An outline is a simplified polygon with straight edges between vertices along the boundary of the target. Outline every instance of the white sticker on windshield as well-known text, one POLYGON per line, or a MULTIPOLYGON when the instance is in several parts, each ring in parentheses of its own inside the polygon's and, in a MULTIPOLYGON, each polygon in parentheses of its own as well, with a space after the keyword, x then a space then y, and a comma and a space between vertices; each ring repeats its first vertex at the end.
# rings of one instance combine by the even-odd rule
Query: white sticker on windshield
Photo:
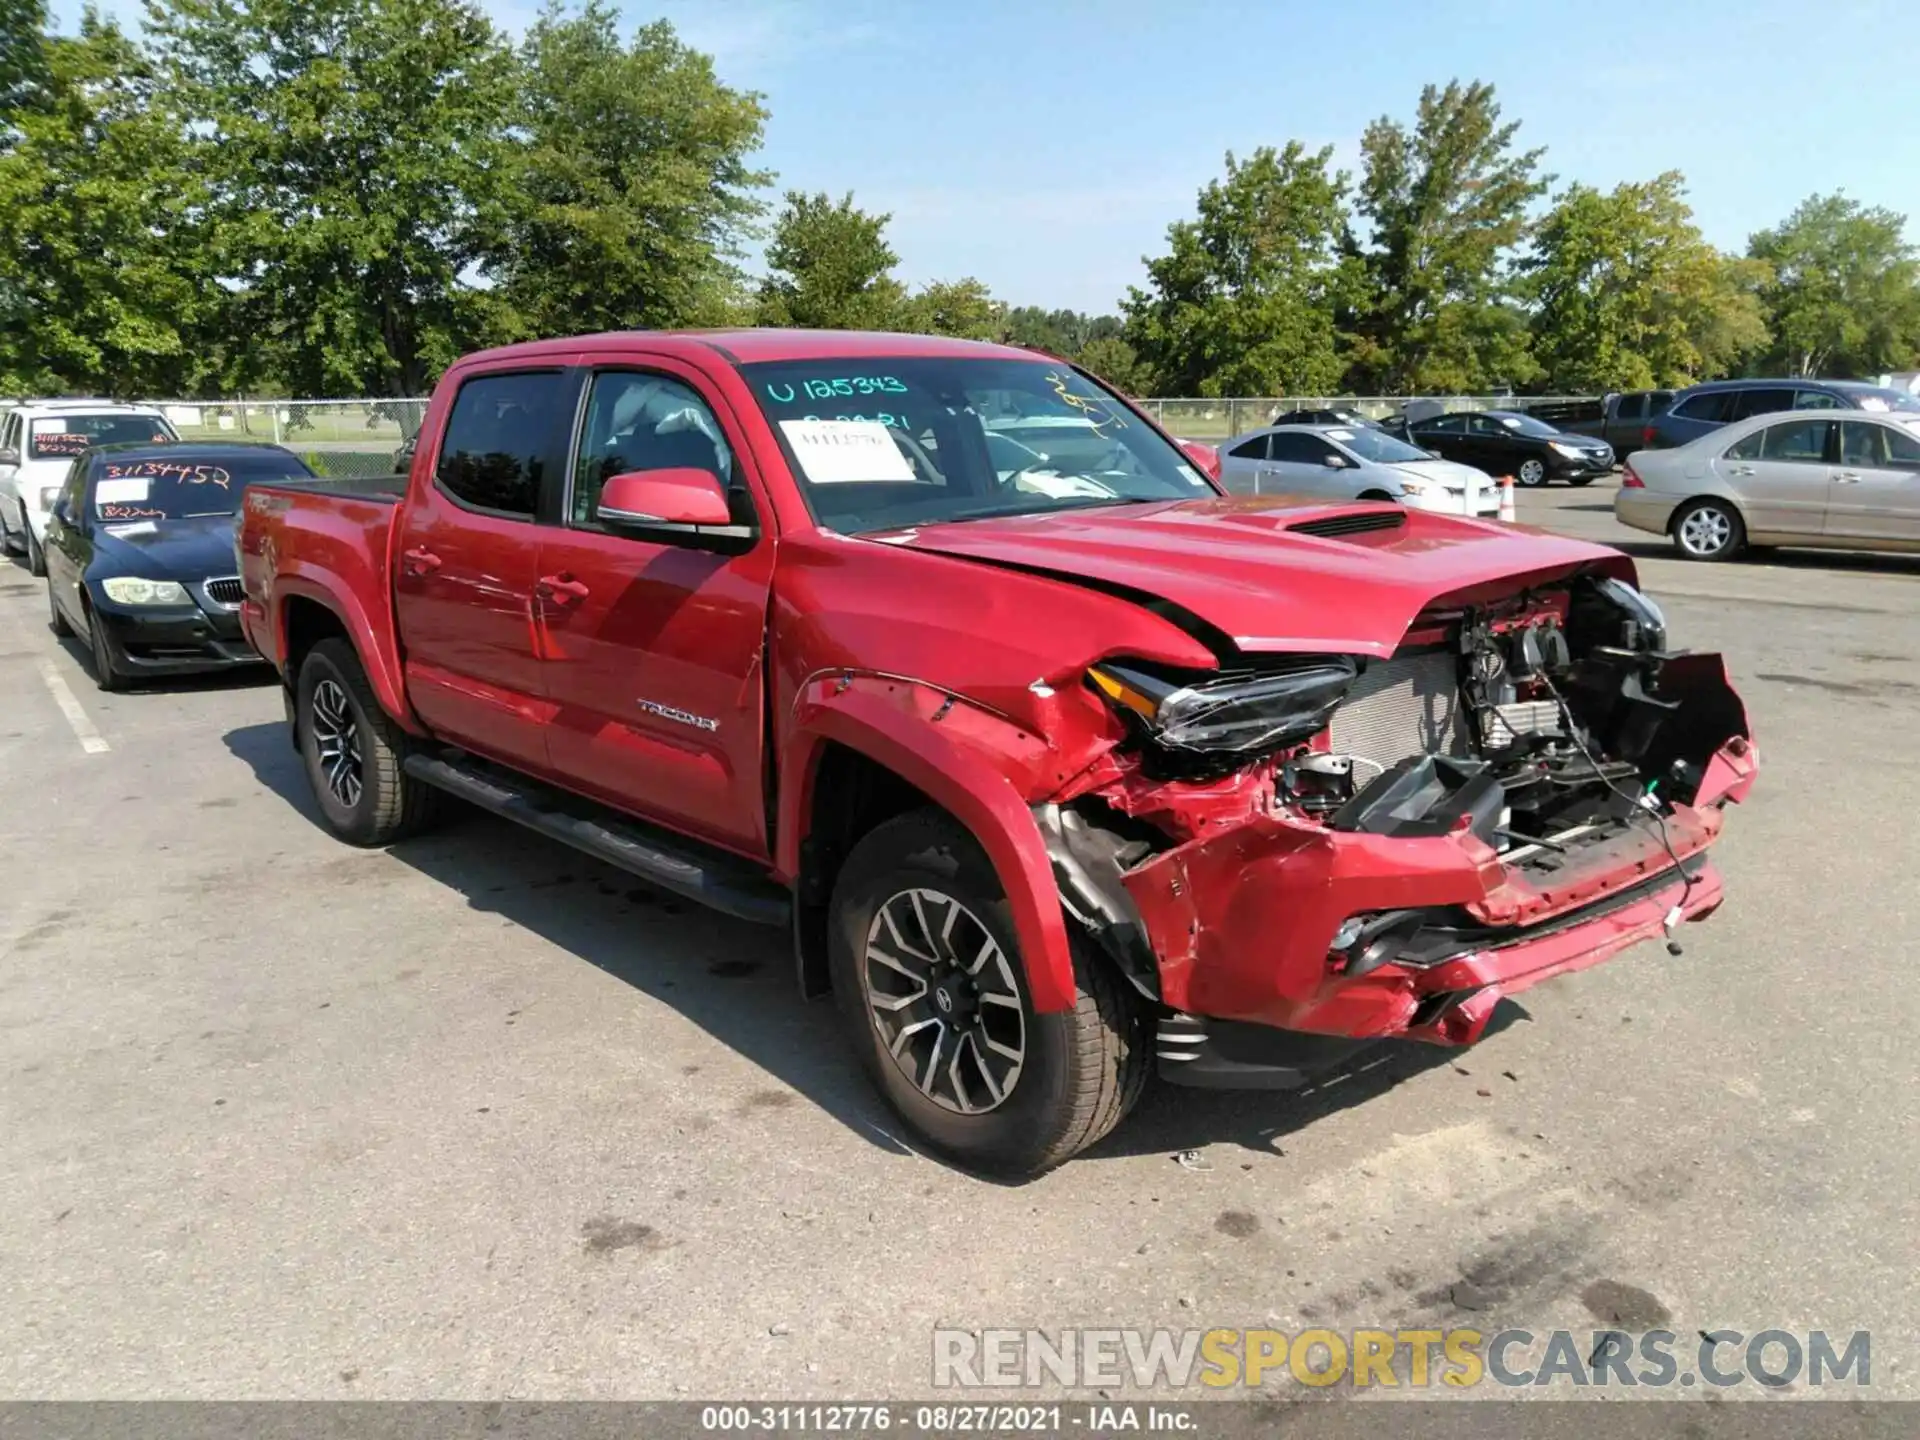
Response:
POLYGON ((130 479, 102 479, 97 483, 94 502, 98 505, 144 502, 149 496, 149 480, 142 478, 130 479))
POLYGON ((1884 399, 1876 396, 1862 396, 1859 400, 1859 409, 1877 412, 1885 412, 1891 409, 1884 399))
POLYGON ((1352 431, 1344 429, 1332 429, 1325 432, 1329 438, 1343 442, 1351 441, 1354 437, 1352 431))
POLYGON ((36 433, 43 435, 60 434, 66 433, 67 427, 64 419, 41 419, 34 422, 36 433))
POLYGON ((911 481, 915 478, 906 458, 884 424, 875 420, 781 420, 781 427, 810 484, 911 481))

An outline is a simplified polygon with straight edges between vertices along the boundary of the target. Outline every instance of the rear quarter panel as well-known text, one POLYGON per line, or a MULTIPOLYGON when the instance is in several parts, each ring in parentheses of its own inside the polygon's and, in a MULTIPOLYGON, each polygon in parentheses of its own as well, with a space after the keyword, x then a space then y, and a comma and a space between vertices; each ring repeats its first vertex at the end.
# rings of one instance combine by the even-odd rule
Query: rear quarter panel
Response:
POLYGON ((338 618, 354 644, 380 701, 397 720, 415 729, 404 694, 392 602, 392 546, 400 510, 396 497, 345 495, 292 487, 254 486, 246 491, 237 543, 243 588, 242 623, 251 644, 293 683, 287 668, 289 607, 298 598, 318 603, 338 618))

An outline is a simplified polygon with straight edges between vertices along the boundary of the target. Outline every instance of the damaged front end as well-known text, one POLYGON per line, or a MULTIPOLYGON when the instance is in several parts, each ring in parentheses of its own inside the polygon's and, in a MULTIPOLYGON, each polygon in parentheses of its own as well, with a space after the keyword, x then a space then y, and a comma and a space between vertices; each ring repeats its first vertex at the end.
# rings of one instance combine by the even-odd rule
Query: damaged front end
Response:
POLYGON ((1167 1078, 1199 1085, 1291 1084, 1362 1043, 1398 1036, 1460 1046, 1478 1040, 1498 999, 1709 914, 1721 901, 1720 880, 1704 854, 1758 769, 1745 712, 1718 656, 1670 651, 1660 610, 1625 581, 1589 571, 1502 597, 1428 606, 1390 657, 1233 654, 1216 674, 1184 675, 1120 659, 1094 666, 1087 682, 1106 702, 1125 736, 1036 812, 1067 911, 1160 1009, 1159 1058, 1167 1078))

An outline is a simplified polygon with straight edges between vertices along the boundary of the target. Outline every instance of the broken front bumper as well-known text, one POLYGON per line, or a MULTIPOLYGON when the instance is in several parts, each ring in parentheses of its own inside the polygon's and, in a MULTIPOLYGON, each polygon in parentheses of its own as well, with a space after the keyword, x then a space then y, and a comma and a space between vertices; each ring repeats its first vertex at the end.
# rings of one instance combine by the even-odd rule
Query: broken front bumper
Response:
POLYGON ((1709 915, 1721 903, 1721 880, 1703 855, 1721 828, 1724 805, 1746 795, 1758 766, 1750 741, 1736 735, 1712 754, 1692 803, 1671 809, 1664 845, 1648 822, 1590 846, 1551 874, 1533 874, 1507 861, 1464 826, 1446 834, 1413 838, 1335 831, 1277 813, 1165 852, 1123 877, 1158 965, 1161 998, 1178 1024, 1161 1036, 1162 1068, 1172 1078, 1215 1084, 1275 1082, 1231 1078, 1231 1071, 1263 1068, 1254 1061, 1201 1065, 1183 1078, 1182 1063, 1220 1059, 1229 1022, 1354 1041, 1402 1037, 1458 1046, 1477 1041, 1498 1001, 1557 975, 1588 967, 1659 933, 1672 910, 1688 921, 1709 915), (1341 927, 1356 916, 1381 921, 1391 946, 1364 957, 1332 949, 1341 927))

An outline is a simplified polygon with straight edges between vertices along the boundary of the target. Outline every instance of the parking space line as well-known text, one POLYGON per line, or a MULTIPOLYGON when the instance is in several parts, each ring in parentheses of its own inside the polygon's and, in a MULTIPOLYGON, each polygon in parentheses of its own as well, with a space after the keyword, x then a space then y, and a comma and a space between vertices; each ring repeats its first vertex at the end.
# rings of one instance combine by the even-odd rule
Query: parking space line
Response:
POLYGON ((38 669, 46 687, 81 744, 82 750, 89 754, 106 753, 111 747, 101 735, 65 680, 58 672, 50 660, 42 658, 37 661, 38 669))

